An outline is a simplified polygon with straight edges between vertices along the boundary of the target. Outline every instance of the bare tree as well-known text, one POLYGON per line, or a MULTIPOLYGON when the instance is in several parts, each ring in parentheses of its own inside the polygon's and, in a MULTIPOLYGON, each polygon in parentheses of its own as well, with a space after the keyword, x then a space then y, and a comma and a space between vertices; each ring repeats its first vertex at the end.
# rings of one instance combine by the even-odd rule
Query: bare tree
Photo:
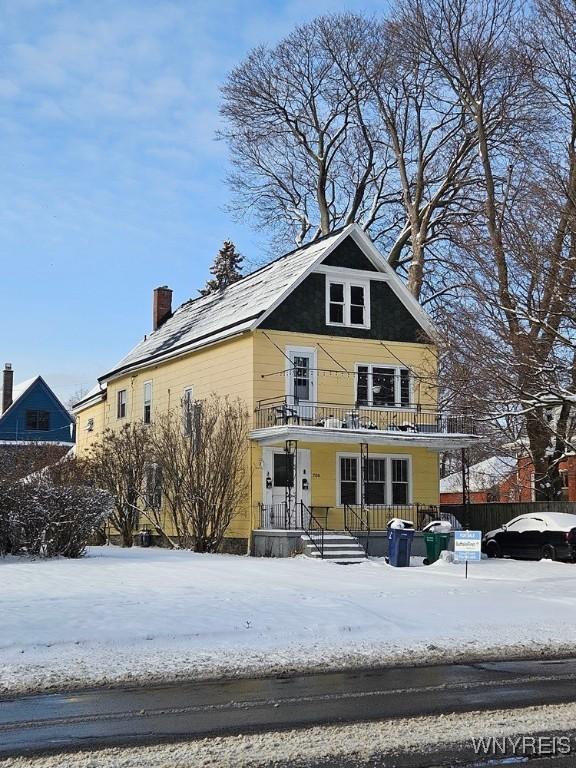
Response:
POLYGON ((151 444, 151 432, 149 426, 139 422, 124 425, 119 431, 109 429, 105 430, 100 440, 91 446, 87 455, 87 466, 96 486, 105 490, 113 497, 114 505, 110 520, 120 535, 123 547, 131 547, 133 543, 133 534, 139 523, 140 512, 139 507, 142 503, 146 471, 152 455, 151 444))
POLYGON ((424 279, 424 248, 448 236, 453 213, 464 210, 474 137, 459 101, 440 92, 440 79, 431 65, 419 59, 417 53, 407 49, 398 23, 380 22, 351 13, 320 17, 309 24, 300 26, 274 49, 259 48, 231 73, 225 86, 222 110, 228 126, 222 135, 227 139, 236 171, 230 180, 240 210, 254 213, 260 224, 283 235, 293 234, 298 245, 326 234, 338 227, 353 222, 361 224, 390 256, 394 266, 408 266, 410 290, 419 297, 424 279))
MULTIPOLYGON (((460 340, 460 356, 477 384, 465 383, 470 395, 476 392, 484 417, 501 427, 521 423, 535 468, 537 497, 555 498, 559 490, 558 463, 565 450, 571 403, 554 401, 554 394, 563 386, 573 387, 573 343, 565 343, 572 294, 575 286, 574 217, 576 171, 574 161, 574 68, 566 65, 573 36, 559 32, 568 17, 574 25, 574 9, 563 3, 545 7, 528 24, 520 15, 521 7, 513 0, 485 0, 475 3, 464 0, 419 0, 405 4, 405 12, 415 18, 411 33, 475 125, 479 158, 478 194, 482 204, 477 216, 463 223, 461 235, 450 255, 450 268, 465 288, 456 303, 444 313, 452 316, 447 332, 460 340), (551 61, 565 62, 561 67, 551 67, 551 61)), ((451 384, 463 386, 467 376, 451 384)))
POLYGON ((225 534, 240 506, 246 500, 247 474, 248 414, 242 401, 212 396, 206 400, 194 402, 184 401, 182 409, 169 412, 160 417, 155 427, 154 440, 154 459, 162 469, 162 493, 167 513, 182 546, 201 552, 215 552, 220 546, 225 534))

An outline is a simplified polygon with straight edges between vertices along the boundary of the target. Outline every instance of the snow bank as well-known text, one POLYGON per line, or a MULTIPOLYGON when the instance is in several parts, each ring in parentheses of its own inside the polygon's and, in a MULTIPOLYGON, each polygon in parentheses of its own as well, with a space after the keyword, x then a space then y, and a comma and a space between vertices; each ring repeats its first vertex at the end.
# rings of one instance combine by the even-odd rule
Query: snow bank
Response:
POLYGON ((194 677, 209 677, 388 663, 410 663, 510 655, 574 652, 576 633, 576 569, 560 563, 489 560, 470 564, 468 581, 462 565, 441 561, 431 566, 397 570, 379 559, 348 567, 301 557, 277 560, 148 549, 90 548, 88 557, 78 560, 28 561, 10 557, 0 561, 0 692, 9 692, 194 677))
MULTIPOLYGON (((433 762, 434 755, 443 752, 437 764, 445 765, 446 755, 463 748, 472 759, 472 739, 514 737, 523 734, 531 736, 545 731, 564 735, 572 733, 576 709, 574 703, 508 710, 496 710, 443 715, 439 717, 406 718, 337 726, 327 726, 285 731, 201 739, 188 742, 153 746, 117 747, 93 751, 61 754, 50 756, 9 758, 1 764, 4 768, 135 768, 249 768, 292 765, 305 766, 334 764, 357 765, 396 765, 398 754, 421 756, 426 753, 433 762), (382 755, 389 756, 390 760, 382 761, 382 755)), ((486 765, 524 764, 526 759, 509 757, 490 761, 474 762, 475 766, 486 765)))

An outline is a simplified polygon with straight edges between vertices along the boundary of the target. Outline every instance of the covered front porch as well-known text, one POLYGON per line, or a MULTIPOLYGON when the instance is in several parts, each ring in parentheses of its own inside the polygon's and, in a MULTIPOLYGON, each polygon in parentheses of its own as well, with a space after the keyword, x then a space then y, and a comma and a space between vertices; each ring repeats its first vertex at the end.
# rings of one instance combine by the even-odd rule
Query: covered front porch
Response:
POLYGON ((293 554, 302 540, 312 542, 320 553, 325 540, 338 534, 352 537, 373 553, 385 554, 385 542, 389 520, 397 517, 410 521, 417 531, 439 516, 439 451, 451 447, 466 447, 479 439, 473 434, 375 429, 358 426, 294 424, 280 424, 253 430, 251 436, 256 448, 252 489, 252 523, 254 550, 256 554, 293 554))

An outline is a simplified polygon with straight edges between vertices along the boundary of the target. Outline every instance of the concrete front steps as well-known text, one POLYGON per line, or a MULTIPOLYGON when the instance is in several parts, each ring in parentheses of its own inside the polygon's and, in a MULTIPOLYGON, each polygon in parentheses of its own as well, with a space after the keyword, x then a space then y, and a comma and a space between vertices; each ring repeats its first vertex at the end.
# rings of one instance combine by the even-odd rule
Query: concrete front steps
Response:
MULTIPOLYGON (((366 553, 356 538, 346 531, 340 532, 333 531, 324 533, 324 559, 341 564, 351 564, 366 561, 366 553)), ((304 549, 303 553, 307 556, 317 559, 321 559, 321 554, 313 542, 317 543, 318 548, 320 548, 322 539, 321 534, 303 534, 302 539, 304 545, 304 549)))

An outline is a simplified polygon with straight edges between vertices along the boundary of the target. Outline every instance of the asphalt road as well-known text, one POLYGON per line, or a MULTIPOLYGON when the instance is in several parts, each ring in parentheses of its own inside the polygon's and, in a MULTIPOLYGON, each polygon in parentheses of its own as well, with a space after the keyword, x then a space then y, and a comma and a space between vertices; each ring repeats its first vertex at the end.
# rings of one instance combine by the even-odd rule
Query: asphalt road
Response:
POLYGON ((98 689, 0 700, 0 756, 125 744, 150 743, 232 733, 244 733, 323 724, 375 720, 390 718, 576 701, 576 659, 495 662, 404 668, 388 668, 294 676, 179 683, 167 685, 124 689, 98 689))

